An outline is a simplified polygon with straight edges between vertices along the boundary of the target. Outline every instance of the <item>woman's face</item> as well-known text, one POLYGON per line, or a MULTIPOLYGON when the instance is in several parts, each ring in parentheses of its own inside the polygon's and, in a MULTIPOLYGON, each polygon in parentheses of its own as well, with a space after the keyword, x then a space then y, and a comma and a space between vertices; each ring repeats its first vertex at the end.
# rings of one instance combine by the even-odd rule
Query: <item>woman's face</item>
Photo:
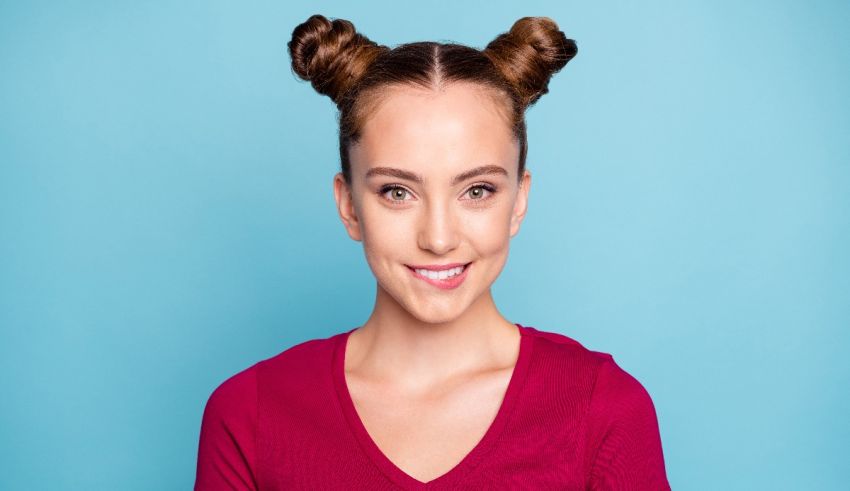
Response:
POLYGON ((365 123, 359 142, 350 148, 351 189, 346 186, 341 173, 335 176, 335 194, 340 215, 351 238, 363 242, 367 261, 381 289, 413 316, 424 322, 435 323, 451 321, 462 314, 489 289, 502 270, 508 255, 510 238, 517 233, 525 213, 531 175, 526 171, 518 181, 519 144, 512 133, 504 111, 491 92, 469 83, 452 83, 440 92, 410 87, 392 88, 365 123), (440 274, 437 268, 460 264, 464 270, 454 277, 442 278, 458 271, 457 267, 440 274))

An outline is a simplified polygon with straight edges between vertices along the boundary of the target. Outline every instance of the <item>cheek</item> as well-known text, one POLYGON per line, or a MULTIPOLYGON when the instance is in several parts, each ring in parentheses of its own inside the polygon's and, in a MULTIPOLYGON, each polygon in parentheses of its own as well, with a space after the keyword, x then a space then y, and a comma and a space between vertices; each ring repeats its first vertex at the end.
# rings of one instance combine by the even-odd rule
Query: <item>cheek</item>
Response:
POLYGON ((498 209, 491 209, 469 214, 465 219, 464 232, 473 246, 481 255, 494 254, 507 249, 510 239, 510 220, 508 206, 502 206, 498 209))
POLYGON ((385 257, 392 260, 399 260, 404 257, 405 252, 410 252, 411 242, 413 235, 410 224, 406 217, 391 213, 378 205, 364 206, 360 213, 363 246, 370 264, 374 267, 379 266, 379 262, 385 257))

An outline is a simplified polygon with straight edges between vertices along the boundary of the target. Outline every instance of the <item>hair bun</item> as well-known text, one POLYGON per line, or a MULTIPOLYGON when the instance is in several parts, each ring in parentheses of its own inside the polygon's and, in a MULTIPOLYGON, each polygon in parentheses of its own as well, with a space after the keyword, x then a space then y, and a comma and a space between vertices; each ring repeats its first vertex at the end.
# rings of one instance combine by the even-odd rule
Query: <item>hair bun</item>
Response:
POLYGON ((574 40, 567 38, 554 21, 547 17, 523 17, 515 22, 508 32, 501 34, 491 41, 483 51, 499 70, 520 96, 526 107, 534 103, 539 97, 548 92, 548 84, 552 75, 564 67, 577 54, 577 46, 574 40))
POLYGON ((295 28, 288 46, 294 72, 301 78, 311 82, 316 91, 329 97, 338 105, 347 91, 359 80, 376 57, 389 48, 377 44, 356 31, 354 25, 349 21, 342 19, 336 19, 332 21, 321 15, 315 14, 295 28))

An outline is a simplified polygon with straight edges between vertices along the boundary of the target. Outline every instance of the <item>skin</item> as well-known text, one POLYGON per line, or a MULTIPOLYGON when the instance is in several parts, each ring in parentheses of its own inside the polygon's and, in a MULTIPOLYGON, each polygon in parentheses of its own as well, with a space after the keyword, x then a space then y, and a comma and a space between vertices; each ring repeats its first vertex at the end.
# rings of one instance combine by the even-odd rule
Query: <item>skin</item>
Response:
POLYGON ((364 125, 360 140, 350 148, 352 183, 348 187, 341 173, 334 176, 334 193, 339 215, 351 239, 362 242, 366 259, 377 281, 376 302, 368 321, 351 333, 346 347, 345 364, 346 381, 360 417, 377 446, 400 469, 424 483, 449 471, 480 441, 498 411, 519 353, 519 334, 516 326, 499 313, 490 290, 507 260, 510 239, 517 234, 526 212, 531 176, 527 169, 518 180, 519 144, 511 132, 500 94, 474 84, 459 82, 435 90, 406 86, 391 88, 364 125), (465 281, 453 290, 442 290, 412 275, 406 264, 426 265, 471 262, 465 281), (420 175, 422 183, 386 175, 367 176, 367 171, 386 166, 420 175), (504 168, 504 174, 490 173, 452 183, 453 177, 484 165, 504 168), (493 193, 480 185, 494 186, 493 193))

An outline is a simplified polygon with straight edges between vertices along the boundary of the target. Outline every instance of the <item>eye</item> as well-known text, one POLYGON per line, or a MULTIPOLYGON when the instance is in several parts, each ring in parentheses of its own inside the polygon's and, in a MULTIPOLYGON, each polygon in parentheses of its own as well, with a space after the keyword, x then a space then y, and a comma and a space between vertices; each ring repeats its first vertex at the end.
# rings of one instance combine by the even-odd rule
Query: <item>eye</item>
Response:
POLYGON ((478 184, 471 187, 466 191, 465 195, 469 196, 471 200, 476 201, 483 200, 488 198, 495 192, 495 188, 493 186, 486 184, 478 184))
POLYGON ((380 188, 379 194, 389 201, 394 204, 399 203, 406 201, 405 198, 411 194, 407 189, 397 185, 388 185, 380 188))

